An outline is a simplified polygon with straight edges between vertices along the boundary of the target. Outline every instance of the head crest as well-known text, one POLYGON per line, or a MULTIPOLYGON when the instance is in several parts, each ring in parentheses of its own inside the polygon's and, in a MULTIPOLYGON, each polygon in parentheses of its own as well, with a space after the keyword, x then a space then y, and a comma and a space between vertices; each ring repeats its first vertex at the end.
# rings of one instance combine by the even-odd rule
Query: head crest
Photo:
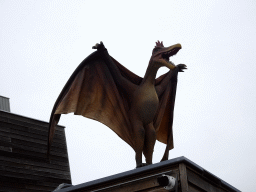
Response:
POLYGON ((160 44, 160 42, 159 39, 156 43, 155 49, 157 47, 164 47, 162 40, 160 44))

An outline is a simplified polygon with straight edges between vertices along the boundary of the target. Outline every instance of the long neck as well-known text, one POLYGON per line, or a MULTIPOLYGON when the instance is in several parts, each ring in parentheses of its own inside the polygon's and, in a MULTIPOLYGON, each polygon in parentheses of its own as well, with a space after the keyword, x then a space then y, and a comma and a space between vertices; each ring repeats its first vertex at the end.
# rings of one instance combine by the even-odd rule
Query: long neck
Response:
POLYGON ((151 62, 150 61, 144 77, 141 84, 146 84, 153 85, 155 84, 155 80, 157 72, 159 68, 158 66, 152 64, 154 63, 151 62))

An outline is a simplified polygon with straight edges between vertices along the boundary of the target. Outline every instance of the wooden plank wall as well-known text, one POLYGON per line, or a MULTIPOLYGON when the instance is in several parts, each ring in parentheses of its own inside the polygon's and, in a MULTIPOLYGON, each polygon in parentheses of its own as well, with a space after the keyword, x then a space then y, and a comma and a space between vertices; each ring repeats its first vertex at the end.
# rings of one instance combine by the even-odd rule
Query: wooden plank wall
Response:
POLYGON ((182 163, 178 166, 180 166, 180 188, 181 192, 235 192, 235 190, 229 189, 224 186, 221 185, 221 183, 220 179, 216 178, 215 176, 211 175, 205 171, 203 172, 196 170, 190 166, 187 165, 183 163, 182 163))
POLYGON ((64 128, 63 126, 58 126, 55 133, 54 142, 52 146, 50 160, 46 158, 48 131, 48 123, 28 118, 2 111, 0 111, 0 187, 0 192, 5 191, 12 192, 19 192, 17 191, 27 192, 34 191, 32 192, 53 191, 60 183, 71 183, 71 179, 70 172, 64 128))

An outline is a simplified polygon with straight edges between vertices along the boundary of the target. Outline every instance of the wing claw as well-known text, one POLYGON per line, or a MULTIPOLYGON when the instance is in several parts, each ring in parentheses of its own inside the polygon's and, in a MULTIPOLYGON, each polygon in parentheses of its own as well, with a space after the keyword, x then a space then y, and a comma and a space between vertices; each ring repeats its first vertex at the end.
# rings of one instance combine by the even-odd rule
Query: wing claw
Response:
POLYGON ((102 41, 101 40, 99 45, 99 43, 94 44, 96 45, 91 48, 93 49, 97 49, 98 51, 102 50, 106 50, 106 49, 102 41))
POLYGON ((187 66, 184 64, 180 64, 178 65, 177 66, 179 70, 179 72, 185 72, 182 70, 187 69, 187 66))

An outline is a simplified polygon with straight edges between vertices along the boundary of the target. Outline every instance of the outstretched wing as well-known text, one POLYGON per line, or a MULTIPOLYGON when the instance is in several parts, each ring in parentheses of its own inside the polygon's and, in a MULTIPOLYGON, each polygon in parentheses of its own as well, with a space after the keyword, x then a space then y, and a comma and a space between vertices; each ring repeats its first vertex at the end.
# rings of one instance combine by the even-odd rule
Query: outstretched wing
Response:
POLYGON ((154 120, 154 127, 156 128, 157 134, 157 140, 163 143, 167 144, 167 149, 169 150, 173 149, 174 145, 173 144, 173 133, 172 129, 173 123, 173 116, 175 100, 177 83, 177 79, 178 69, 174 69, 156 79, 156 83, 155 86, 163 86, 162 88, 162 92, 159 96, 159 107, 157 113, 157 115, 154 120))
MULTIPOLYGON (((48 155, 52 144, 55 128, 59 121, 61 114, 73 113, 76 115, 81 115, 88 118, 96 120, 104 124, 114 131, 118 136, 135 149, 134 138, 127 112, 128 112, 131 103, 129 95, 126 91, 125 86, 118 85, 114 80, 108 66, 108 60, 100 51, 96 51, 82 61, 82 62, 73 73, 67 82, 56 101, 51 114, 49 127, 48 144, 48 155)), ((157 114, 154 120, 154 126, 157 132, 157 139, 161 142, 167 144, 167 149, 172 149, 173 147, 172 127, 173 119, 173 113, 177 81, 177 76, 178 70, 173 70, 163 75, 156 80, 156 87, 161 85, 163 90, 159 97, 159 106, 157 114)), ((135 85, 139 85, 143 79, 136 75, 117 62, 115 59, 109 56, 114 64, 119 70, 122 76, 135 85)))
MULTIPOLYGON (((121 138, 133 148, 136 146, 133 140, 133 135, 127 113, 130 104, 127 94, 125 94, 124 89, 116 84, 108 68, 105 57, 98 51, 96 51, 90 55, 78 66, 64 87, 57 100, 53 108, 50 119, 48 142, 48 155, 53 139, 55 128, 60 118, 61 114, 73 113, 76 115, 81 115, 88 118, 96 120, 104 124, 114 131, 121 138)), ((119 69, 120 73, 134 84, 138 84, 141 82, 141 78, 124 67, 111 57, 112 60, 119 69)))

